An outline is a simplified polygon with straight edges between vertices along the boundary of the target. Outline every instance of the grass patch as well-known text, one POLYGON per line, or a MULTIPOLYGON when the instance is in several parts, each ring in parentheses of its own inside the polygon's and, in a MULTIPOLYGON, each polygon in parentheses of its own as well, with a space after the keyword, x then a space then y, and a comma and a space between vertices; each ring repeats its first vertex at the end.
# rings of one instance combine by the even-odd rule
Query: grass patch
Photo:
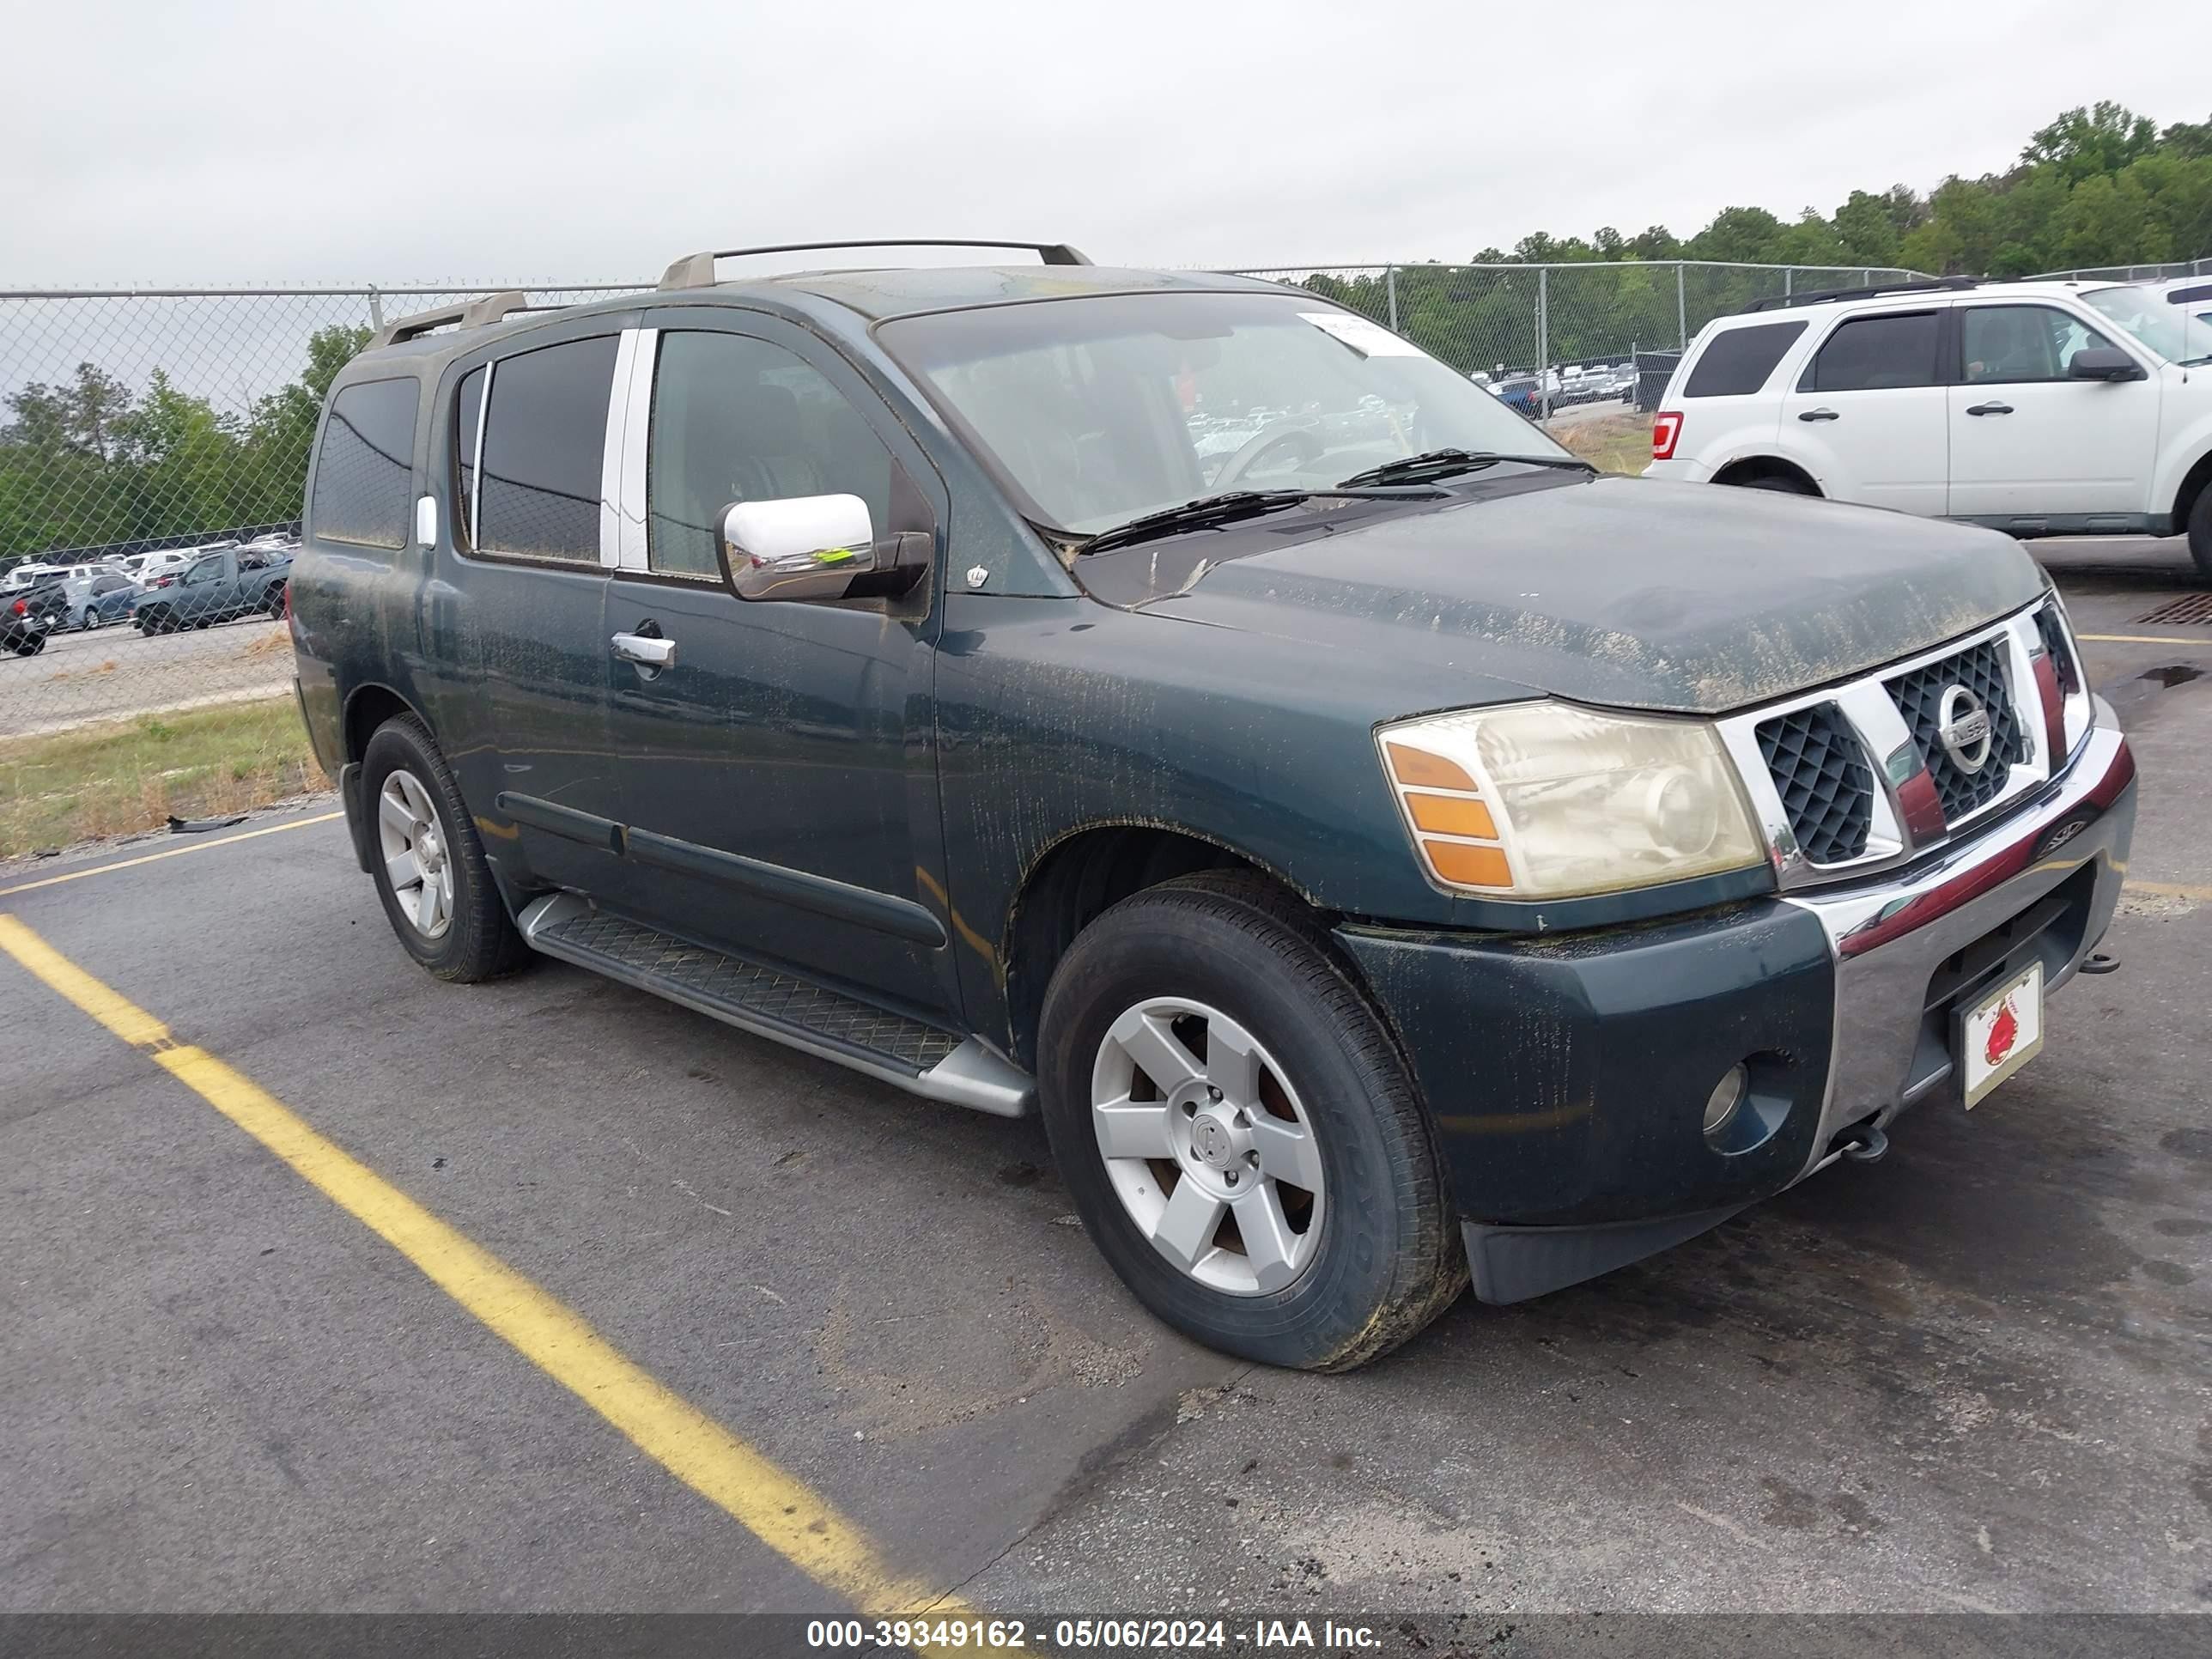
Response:
POLYGON ((1629 476, 1640 475, 1651 459, 1650 416, 1633 414, 1598 417, 1571 422, 1549 429, 1551 435, 1571 453, 1595 465, 1604 472, 1629 476))
POLYGON ((15 858, 88 839, 160 829, 170 816, 200 817, 228 815, 329 786, 313 755, 295 700, 284 696, 106 723, 48 736, 0 739, 0 859, 15 858))

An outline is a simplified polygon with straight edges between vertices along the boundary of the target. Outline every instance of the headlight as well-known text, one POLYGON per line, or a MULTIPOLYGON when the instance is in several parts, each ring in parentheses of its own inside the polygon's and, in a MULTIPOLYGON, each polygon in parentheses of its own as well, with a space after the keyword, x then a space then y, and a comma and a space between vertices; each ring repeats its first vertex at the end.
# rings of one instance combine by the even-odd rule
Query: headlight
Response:
POLYGON ((1620 715, 1544 701, 1429 716, 1384 726, 1377 732, 1384 766, 1427 872, 1445 888, 1526 898, 1554 898, 1610 892, 1761 865, 1767 856, 1732 766, 1712 726, 1694 720, 1620 715))

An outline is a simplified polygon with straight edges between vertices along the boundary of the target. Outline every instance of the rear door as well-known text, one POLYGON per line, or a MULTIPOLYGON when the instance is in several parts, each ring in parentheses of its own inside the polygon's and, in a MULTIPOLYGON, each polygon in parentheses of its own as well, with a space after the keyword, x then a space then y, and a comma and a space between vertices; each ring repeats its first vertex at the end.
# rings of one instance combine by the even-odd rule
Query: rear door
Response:
POLYGON ((1958 383, 1948 388, 1951 465, 1948 514, 2008 527, 2025 527, 2054 520, 2112 518, 2123 521, 2146 512, 2158 441, 2161 385, 2154 376, 2131 381, 2075 380, 2069 374, 2075 355, 2091 347, 2127 348, 2069 311, 2045 303, 1998 301, 1960 307, 1958 383))
POLYGON ((1825 495, 1933 517, 1945 513, 1948 485, 1948 403, 1939 356, 1942 308, 1922 307, 1858 313, 1839 320, 1818 347, 1783 403, 1783 428, 1792 434, 1825 495))
POLYGON ((796 968, 940 1019, 958 1007, 955 977, 936 910, 944 890, 927 872, 942 867, 931 696, 933 570, 908 597, 816 603, 740 601, 726 586, 715 552, 720 510, 731 502, 850 493, 866 502, 875 534, 938 529, 946 507, 941 483, 915 443, 849 363, 796 326, 726 307, 649 312, 632 370, 629 468, 638 492, 625 499, 623 561, 610 590, 607 633, 672 641, 674 659, 664 668, 615 661, 611 732, 624 776, 629 853, 622 908, 680 935, 796 968))
POLYGON ((507 352, 463 374, 448 394, 453 478, 439 581, 426 594, 426 655, 466 663, 472 729, 458 746, 463 789, 510 884, 604 892, 613 885, 622 783, 609 746, 606 708, 610 679, 604 611, 615 549, 613 485, 607 434, 623 319, 601 316, 526 336, 507 352))

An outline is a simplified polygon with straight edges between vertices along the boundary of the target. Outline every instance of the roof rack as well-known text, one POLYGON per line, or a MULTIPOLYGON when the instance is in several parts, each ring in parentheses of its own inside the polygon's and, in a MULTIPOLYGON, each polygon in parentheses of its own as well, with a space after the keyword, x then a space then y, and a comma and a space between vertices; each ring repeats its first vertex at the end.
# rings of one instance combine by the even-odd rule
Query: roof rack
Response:
POLYGON ((878 239, 744 247, 696 252, 681 257, 671 264, 658 287, 664 290, 708 288, 716 284, 715 263, 721 258, 749 255, 877 247, 927 246, 1017 249, 1036 252, 1045 265, 1089 265, 1093 262, 1070 245, 975 240, 923 238, 920 239, 878 239))
POLYGON ((377 331, 369 343, 368 349, 415 338, 445 325, 456 325, 466 329, 499 321, 514 312, 530 308, 526 292, 508 289, 469 301, 416 313, 393 321, 377 331))
POLYGON ((1921 281, 1799 293, 1753 300, 1741 309, 1745 313, 1849 300, 1900 295, 1954 291, 1974 288, 1990 281, 1987 277, 1960 276, 1921 281))

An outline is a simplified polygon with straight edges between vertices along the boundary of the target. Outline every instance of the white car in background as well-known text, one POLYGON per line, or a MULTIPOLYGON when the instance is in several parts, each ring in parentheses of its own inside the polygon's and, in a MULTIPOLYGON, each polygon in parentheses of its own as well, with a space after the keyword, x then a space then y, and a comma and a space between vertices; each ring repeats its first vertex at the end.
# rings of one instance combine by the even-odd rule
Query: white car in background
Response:
POLYGON ((1772 300, 1707 325, 1677 365, 1655 418, 1650 477, 1725 483, 1843 500, 1987 526, 2021 536, 2187 533, 2197 565, 2212 580, 2212 325, 2166 292, 2187 285, 1947 280, 1772 300))

